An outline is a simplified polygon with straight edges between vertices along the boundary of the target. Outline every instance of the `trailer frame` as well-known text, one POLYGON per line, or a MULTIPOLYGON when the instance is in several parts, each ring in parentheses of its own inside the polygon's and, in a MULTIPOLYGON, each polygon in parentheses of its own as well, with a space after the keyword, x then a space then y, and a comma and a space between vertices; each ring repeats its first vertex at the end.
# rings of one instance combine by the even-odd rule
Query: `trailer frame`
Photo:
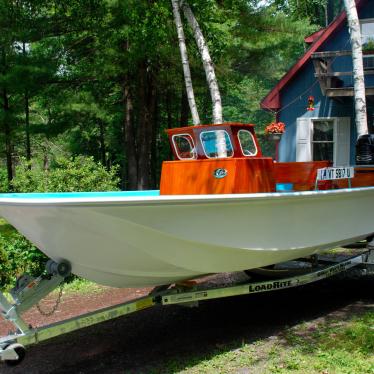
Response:
POLYGON ((244 283, 212 288, 204 287, 204 283, 195 285, 177 284, 170 288, 166 286, 157 287, 146 296, 120 304, 98 310, 38 328, 33 328, 22 319, 21 314, 39 301, 59 285, 67 275, 66 270, 67 263, 59 273, 59 264, 49 264, 50 273, 35 279, 30 279, 20 287, 13 289, 11 293, 15 302, 10 302, 0 291, 0 314, 17 328, 17 332, 0 338, 0 360, 12 366, 19 364, 25 356, 26 352, 25 347, 77 330, 153 307, 157 305, 172 305, 197 306, 200 301, 288 289, 319 281, 345 272, 354 268, 358 269, 360 274, 374 273, 374 247, 368 245, 367 251, 343 260, 324 259, 324 256, 317 256, 317 260, 314 264, 313 270, 299 275, 262 281, 249 281, 244 283))

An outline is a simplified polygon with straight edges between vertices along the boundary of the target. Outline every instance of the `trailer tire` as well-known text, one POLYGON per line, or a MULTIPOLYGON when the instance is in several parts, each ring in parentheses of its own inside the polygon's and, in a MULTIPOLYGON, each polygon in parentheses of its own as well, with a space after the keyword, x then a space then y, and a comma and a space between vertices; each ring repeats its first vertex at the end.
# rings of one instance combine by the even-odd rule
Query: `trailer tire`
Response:
POLYGON ((5 360, 5 364, 8 366, 16 366, 21 363, 24 359, 26 355, 26 349, 20 344, 14 343, 16 344, 12 344, 6 347, 6 349, 12 349, 17 353, 18 357, 18 359, 16 360, 5 360))

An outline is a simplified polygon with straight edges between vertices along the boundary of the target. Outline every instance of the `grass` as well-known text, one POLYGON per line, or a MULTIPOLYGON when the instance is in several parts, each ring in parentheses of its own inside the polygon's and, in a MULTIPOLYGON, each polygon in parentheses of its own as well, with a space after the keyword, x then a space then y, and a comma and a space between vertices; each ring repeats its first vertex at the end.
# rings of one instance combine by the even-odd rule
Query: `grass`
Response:
POLYGON ((296 373, 303 374, 307 373, 326 374, 374 374, 374 312, 369 312, 361 316, 352 316, 347 320, 342 321, 334 320, 327 320, 318 324, 308 323, 301 324, 285 331, 278 336, 257 341, 252 343, 238 342, 232 345, 222 346, 207 354, 166 363, 161 372, 166 373, 192 374, 205 373, 243 373, 283 374, 296 373))
MULTIPOLYGON (((76 293, 85 294, 91 294, 101 292, 106 288, 96 283, 91 282, 85 279, 79 278, 75 278, 75 279, 68 283, 64 283, 64 293, 72 294, 76 293)), ((58 290, 53 291, 58 293, 58 290)))

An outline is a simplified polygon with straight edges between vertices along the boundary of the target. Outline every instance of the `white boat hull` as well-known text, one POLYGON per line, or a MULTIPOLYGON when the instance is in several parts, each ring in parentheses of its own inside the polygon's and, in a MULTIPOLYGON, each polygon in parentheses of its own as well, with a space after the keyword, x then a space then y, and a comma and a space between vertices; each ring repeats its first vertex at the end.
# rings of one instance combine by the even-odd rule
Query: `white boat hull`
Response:
POLYGON ((313 254, 322 250, 364 239, 373 233, 374 187, 366 188, 311 192, 234 195, 155 196, 145 197, 98 194, 75 194, 74 198, 68 195, 28 198, 22 195, 0 195, 0 215, 5 218, 48 256, 56 261, 66 260, 71 263, 73 273, 98 283, 116 287, 135 287, 168 284, 210 273, 237 271, 265 266, 313 254))

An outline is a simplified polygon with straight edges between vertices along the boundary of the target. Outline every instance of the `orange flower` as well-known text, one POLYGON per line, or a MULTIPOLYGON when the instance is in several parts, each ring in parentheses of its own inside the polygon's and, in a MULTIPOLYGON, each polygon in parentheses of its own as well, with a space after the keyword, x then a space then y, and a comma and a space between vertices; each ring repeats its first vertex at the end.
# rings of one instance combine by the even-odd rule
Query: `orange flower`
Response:
POLYGON ((272 123, 266 126, 265 130, 265 134, 272 134, 276 133, 283 134, 285 131, 286 126, 285 125, 283 122, 279 122, 275 123, 272 123))

